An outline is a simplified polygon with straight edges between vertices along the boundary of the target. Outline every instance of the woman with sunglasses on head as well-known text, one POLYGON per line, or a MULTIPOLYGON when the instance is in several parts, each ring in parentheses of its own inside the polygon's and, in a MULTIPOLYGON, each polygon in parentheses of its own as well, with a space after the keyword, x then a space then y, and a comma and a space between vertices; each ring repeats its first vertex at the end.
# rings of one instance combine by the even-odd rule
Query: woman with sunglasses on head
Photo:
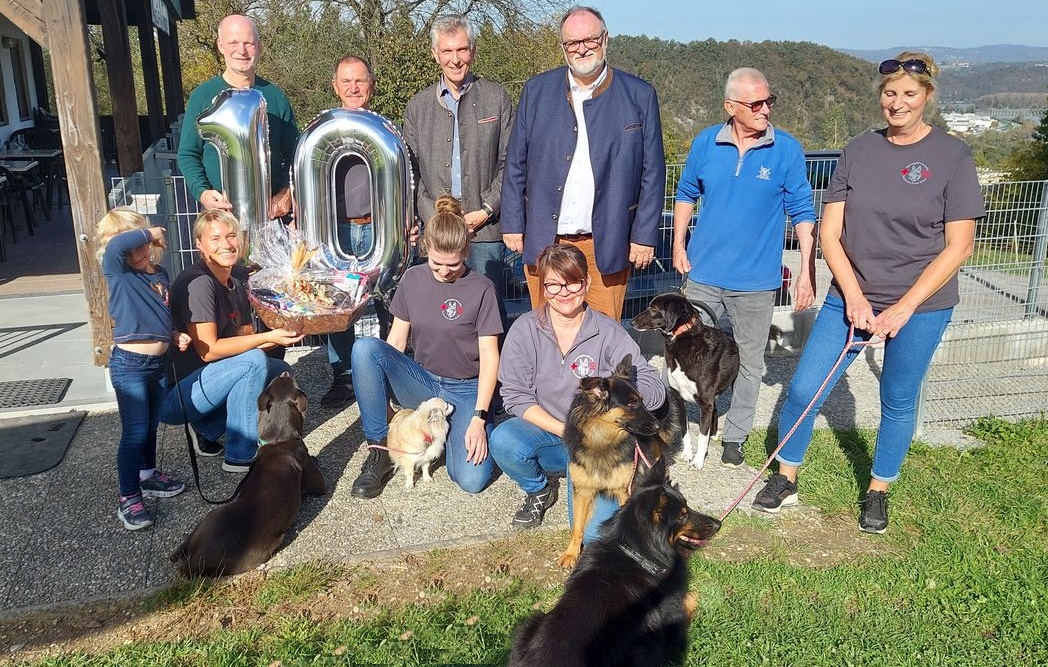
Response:
MULTIPOLYGON (((511 418, 497 426, 490 439, 491 453, 499 467, 522 488, 526 495, 511 523, 517 528, 532 528, 541 524, 545 512, 557 499, 557 483, 547 479, 547 473, 562 474, 567 470, 568 454, 562 438, 569 407, 582 377, 609 376, 627 354, 632 355, 637 373, 637 388, 649 410, 662 406, 666 391, 658 372, 645 361, 637 344, 620 324, 585 304, 591 282, 584 253, 575 246, 567 243, 548 246, 537 256, 536 267, 545 302, 541 307, 519 317, 510 328, 504 342, 499 377, 504 405, 511 418)), ((614 499, 599 495, 596 502, 592 519, 586 529, 584 543, 596 537, 598 527, 619 507, 614 499)), ((569 482, 569 522, 571 515, 569 482)))
MULTIPOLYGON (((916 405, 922 381, 958 300, 957 270, 972 253, 976 219, 985 215, 984 202, 969 146, 925 121, 925 111, 934 94, 938 68, 926 53, 905 52, 880 64, 877 89, 887 128, 858 135, 845 147, 825 194, 819 242, 834 278, 792 379, 778 422, 780 437, 791 429, 832 369, 853 327, 852 341, 884 340, 884 356, 880 379, 881 415, 868 490, 860 503, 859 529, 873 533, 884 533, 888 524, 887 490, 897 478, 914 433, 916 405)), ((753 507, 773 513, 798 501, 797 472, 810 442, 814 418, 830 390, 863 348, 852 347, 817 401, 776 457, 780 466, 757 496, 753 507)))
POLYGON ((467 493, 479 493, 490 483, 494 466, 488 451, 488 437, 491 427, 488 412, 495 387, 499 361, 498 338, 503 331, 495 289, 490 279, 466 266, 472 235, 467 227, 459 201, 449 195, 436 199, 436 213, 427 224, 418 245, 428 263, 408 268, 401 280, 389 308, 394 318, 386 341, 372 337, 361 337, 352 347, 353 383, 369 451, 350 493, 356 498, 378 497, 395 471, 386 447, 391 393, 401 407, 414 408, 429 398, 440 397, 454 406, 445 448, 447 475, 467 493), (414 358, 404 355, 410 337, 414 358))

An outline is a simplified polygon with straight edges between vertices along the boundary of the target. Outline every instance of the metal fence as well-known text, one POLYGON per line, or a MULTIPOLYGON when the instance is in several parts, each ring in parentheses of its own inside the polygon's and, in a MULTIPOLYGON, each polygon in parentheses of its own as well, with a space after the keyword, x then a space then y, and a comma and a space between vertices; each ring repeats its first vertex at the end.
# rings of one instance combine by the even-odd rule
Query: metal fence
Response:
MULTIPOLYGON (((957 426, 989 413, 1010 418, 1048 413, 1048 286, 1044 285, 1048 264, 1048 182, 993 183, 983 187, 989 215, 978 223, 975 252, 960 272, 960 302, 924 386, 920 417, 927 426, 957 426)), ((113 181, 109 205, 129 205, 167 226, 169 237, 168 270, 173 276, 196 259, 191 230, 198 204, 188 195, 182 176, 172 175, 164 159, 157 166, 164 169, 161 176, 138 175, 113 181)), ((626 317, 645 307, 651 296, 679 287, 681 278, 672 268, 671 250, 674 195, 683 165, 667 166, 666 199, 655 263, 631 276, 627 294, 626 317)), ((504 286, 507 310, 511 319, 530 308, 519 256, 508 252, 504 286)), ((836 163, 835 156, 808 159, 808 173, 813 186, 815 209, 820 212, 823 190, 836 163)), ((776 302, 779 310, 789 310, 788 274, 799 264, 788 221, 784 230, 784 284, 776 302)), ((357 335, 378 335, 377 322, 371 307, 355 326, 357 335)), ((821 258, 817 262, 818 295, 824 295, 831 275, 821 258)), ((319 345, 322 340, 313 336, 304 344, 319 345)))

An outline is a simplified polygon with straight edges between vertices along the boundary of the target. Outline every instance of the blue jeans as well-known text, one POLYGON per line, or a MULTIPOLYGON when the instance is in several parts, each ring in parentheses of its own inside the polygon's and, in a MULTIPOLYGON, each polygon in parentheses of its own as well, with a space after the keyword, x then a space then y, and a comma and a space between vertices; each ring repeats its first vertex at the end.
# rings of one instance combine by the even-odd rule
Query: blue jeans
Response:
MULTIPOLYGON (((327 345, 328 358, 335 378, 341 375, 350 376, 352 351, 355 335, 351 326, 347 331, 328 334, 327 345)), ((373 224, 340 223, 337 226, 337 239, 341 249, 358 257, 362 256, 372 247, 373 237, 373 224)), ((380 327, 380 335, 383 339, 387 336, 392 317, 385 303, 375 298, 373 302, 380 327)))
POLYGON ((744 442, 751 431, 755 415, 759 392, 764 372, 764 356, 774 309, 775 291, 740 292, 698 283, 688 279, 686 293, 687 299, 703 301, 719 316, 726 313, 731 323, 732 330, 731 334, 739 347, 740 357, 740 371, 733 385, 730 405, 725 417, 724 431, 721 436, 723 442, 744 442))
MULTIPOLYGON (((932 358, 952 315, 951 308, 914 314, 896 336, 886 340, 880 382, 881 419, 877 435, 872 472, 873 479, 888 483, 896 480, 915 431, 915 412, 920 389, 932 358)), ((816 319, 791 382, 779 417, 778 428, 780 438, 790 430, 825 379, 844 346, 849 326, 843 300, 829 294, 816 319)), ((792 466, 800 466, 811 440, 814 419, 835 384, 863 349, 857 346, 847 354, 815 405, 776 457, 782 463, 792 466)), ((870 339, 869 333, 856 331, 853 337, 854 341, 870 339)))
POLYGON ((160 417, 165 424, 183 424, 188 420, 207 438, 216 440, 226 433, 225 460, 232 464, 247 465, 254 459, 258 440, 258 397, 271 380, 284 371, 291 371, 290 366, 282 360, 269 358, 262 350, 254 349, 235 356, 212 362, 180 379, 178 385, 167 390, 160 417), (184 417, 179 398, 179 392, 185 405, 184 417))
MULTIPOLYGON (((568 456, 566 447, 562 439, 519 417, 512 417, 497 426, 489 439, 489 449, 498 466, 528 494, 538 493, 548 484, 546 473, 562 474, 567 472, 568 456)), ((617 500, 599 493, 594 504, 593 514, 584 531, 584 544, 589 544, 598 537, 601 526, 619 507, 617 500)), ((569 525, 573 525, 573 492, 569 474, 567 481, 567 497, 569 525)))
POLYGON ((161 406, 164 397, 165 355, 146 355, 114 347, 109 362, 110 377, 116 396, 122 431, 117 453, 117 465, 120 496, 130 496, 140 492, 139 471, 156 468, 156 438, 161 406))
MULTIPOLYGON (((493 460, 490 455, 478 465, 466 460, 465 434, 476 408, 477 390, 477 379, 445 378, 434 374, 384 341, 373 337, 363 337, 354 344, 352 356, 353 382, 365 437, 370 441, 380 441, 388 435, 387 408, 390 391, 401 406, 413 409, 429 398, 439 397, 455 407, 449 418, 450 426, 445 449, 446 464, 449 477, 467 493, 479 493, 490 483, 493 472, 493 460)), ((490 440, 492 425, 487 423, 487 435, 490 440)))
POLYGON ((486 276, 494 283, 500 317, 505 332, 508 328, 508 319, 504 303, 507 277, 507 267, 504 258, 506 247, 501 241, 475 241, 470 244, 469 255, 467 263, 472 269, 486 276))

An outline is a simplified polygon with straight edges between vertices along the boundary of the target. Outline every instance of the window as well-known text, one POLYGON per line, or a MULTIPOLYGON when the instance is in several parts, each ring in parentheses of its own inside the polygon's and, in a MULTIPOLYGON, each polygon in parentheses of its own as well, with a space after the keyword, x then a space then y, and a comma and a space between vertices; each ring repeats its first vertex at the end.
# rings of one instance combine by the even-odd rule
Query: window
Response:
POLYGON ((19 120, 23 121, 30 120, 32 116, 27 77, 26 63, 23 50, 23 44, 22 40, 16 40, 10 50, 18 110, 19 120))
POLYGON ((0 59, 0 126, 6 126, 9 122, 7 107, 7 98, 4 83, 5 76, 2 59, 0 59))

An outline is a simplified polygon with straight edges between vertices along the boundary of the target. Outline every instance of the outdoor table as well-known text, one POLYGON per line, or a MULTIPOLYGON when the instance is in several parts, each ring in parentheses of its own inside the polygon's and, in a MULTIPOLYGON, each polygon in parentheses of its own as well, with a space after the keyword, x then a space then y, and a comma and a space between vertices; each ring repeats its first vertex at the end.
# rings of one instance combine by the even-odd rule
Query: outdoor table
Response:
POLYGON ((14 151, 0 151, 0 161, 9 162, 36 161, 43 164, 45 178, 47 182, 46 199, 47 208, 50 209, 53 201, 53 193, 54 183, 58 174, 55 168, 57 161, 62 159, 64 152, 60 149, 29 149, 20 152, 14 151))
MULTIPOLYGON (((18 180, 22 180, 27 177, 40 165, 36 160, 26 160, 12 161, 0 160, 0 166, 7 171, 10 175, 18 180)), ((21 191, 20 197, 24 212, 28 235, 34 235, 34 228, 36 224, 29 199, 27 190, 23 187, 21 191)), ((44 211, 45 216, 49 221, 51 217, 49 208, 45 206, 44 211)), ((13 229, 14 222, 13 219, 10 221, 13 229)), ((4 177, 6 182, 6 174, 4 177)))

